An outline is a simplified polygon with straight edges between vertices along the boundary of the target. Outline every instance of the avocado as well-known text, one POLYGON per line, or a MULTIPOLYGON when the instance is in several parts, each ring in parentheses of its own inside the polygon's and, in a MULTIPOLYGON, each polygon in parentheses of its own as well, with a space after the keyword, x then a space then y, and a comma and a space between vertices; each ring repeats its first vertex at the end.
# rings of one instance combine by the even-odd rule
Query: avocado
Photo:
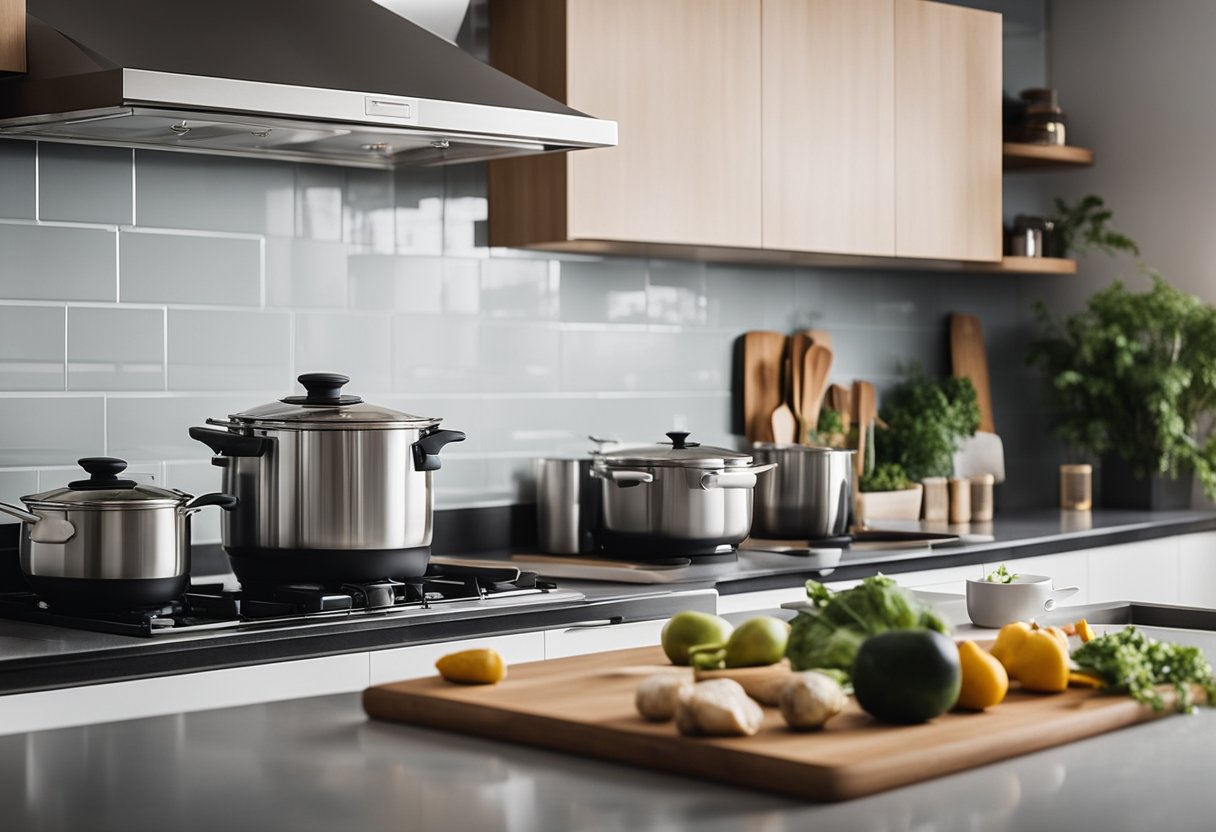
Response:
POLYGON ((867 712, 881 721, 899 724, 910 724, 928 721, 948 711, 956 702, 960 692, 961 674, 958 650, 951 639, 935 631, 924 629, 904 629, 885 632, 869 637, 858 650, 853 668, 853 685, 858 704, 867 712))

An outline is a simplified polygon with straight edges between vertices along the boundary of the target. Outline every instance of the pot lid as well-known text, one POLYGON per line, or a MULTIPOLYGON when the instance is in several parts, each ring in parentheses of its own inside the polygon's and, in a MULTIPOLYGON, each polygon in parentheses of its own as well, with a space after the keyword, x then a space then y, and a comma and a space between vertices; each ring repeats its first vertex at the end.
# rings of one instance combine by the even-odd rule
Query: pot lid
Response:
POLYGON ((86 479, 72 481, 68 486, 33 495, 23 497, 22 501, 29 507, 54 508, 58 509, 88 507, 154 508, 178 505, 189 499, 187 494, 128 479, 120 479, 118 475, 127 468, 127 461, 109 457, 79 458, 78 463, 90 476, 86 479))
POLYGON ((605 453, 601 457, 606 465, 620 467, 643 466, 653 466, 709 468, 742 467, 752 463, 752 455, 720 447, 704 446, 688 440, 689 433, 684 431, 673 431, 666 434, 670 441, 648 446, 631 447, 605 453))
POLYGON ((308 373, 298 376, 298 382, 306 388, 306 395, 294 395, 232 415, 231 419, 262 423, 284 423, 297 428, 311 427, 320 429, 409 427, 424 428, 439 424, 443 420, 433 417, 422 417, 364 402, 361 397, 342 393, 342 389, 349 381, 349 376, 333 373, 308 373))

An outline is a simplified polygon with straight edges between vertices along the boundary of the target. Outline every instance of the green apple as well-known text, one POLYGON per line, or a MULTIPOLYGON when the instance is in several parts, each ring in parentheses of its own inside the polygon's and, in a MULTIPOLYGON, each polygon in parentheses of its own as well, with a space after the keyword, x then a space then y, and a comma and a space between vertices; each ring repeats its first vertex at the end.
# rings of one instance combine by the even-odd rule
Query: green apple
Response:
POLYGON ((782 660, 785 654, 791 626, 783 620, 770 616, 760 616, 746 621, 732 632, 726 644, 725 657, 725 667, 765 666, 774 664, 782 660))
POLYGON ((661 636, 661 642, 664 652, 673 664, 684 666, 689 664, 689 648, 706 644, 725 644, 730 637, 733 629, 730 623, 721 617, 697 611, 683 611, 675 615, 664 625, 661 636))

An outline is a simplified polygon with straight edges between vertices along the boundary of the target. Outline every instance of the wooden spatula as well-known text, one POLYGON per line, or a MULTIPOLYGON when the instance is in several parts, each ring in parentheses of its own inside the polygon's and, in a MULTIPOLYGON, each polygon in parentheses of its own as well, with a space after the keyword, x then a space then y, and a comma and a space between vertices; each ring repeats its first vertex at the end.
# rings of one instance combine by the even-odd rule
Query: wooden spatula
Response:
POLYGON ((743 403, 745 436, 752 441, 774 441, 771 424, 771 417, 774 410, 782 401, 782 371, 787 337, 779 332, 763 331, 746 332, 743 341, 743 403))
MULTIPOLYGON (((827 385, 833 359, 833 353, 830 349, 814 342, 804 357, 803 384, 801 409, 808 431, 817 430, 824 395, 827 385)), ((803 443, 807 441, 804 436, 803 443)))
POLYGON ((827 395, 828 406, 840 414, 842 425, 842 431, 847 437, 852 421, 852 399, 850 389, 840 384, 834 384, 829 387, 827 395))
POLYGON ((857 409, 858 429, 858 446, 856 456, 854 460, 855 476, 855 489, 859 483, 866 470, 869 432, 876 415, 876 397, 874 387, 868 382, 855 380, 853 388, 853 399, 857 409))
POLYGON ((950 316, 950 342, 953 376, 970 379, 975 389, 980 413, 979 431, 995 433, 988 366, 980 322, 975 316, 955 313, 950 316))
POLYGON ((771 428, 775 443, 781 443, 797 442, 798 421, 788 403, 790 394, 792 371, 791 358, 787 355, 783 362, 783 372, 782 399, 780 403, 771 414, 771 428))

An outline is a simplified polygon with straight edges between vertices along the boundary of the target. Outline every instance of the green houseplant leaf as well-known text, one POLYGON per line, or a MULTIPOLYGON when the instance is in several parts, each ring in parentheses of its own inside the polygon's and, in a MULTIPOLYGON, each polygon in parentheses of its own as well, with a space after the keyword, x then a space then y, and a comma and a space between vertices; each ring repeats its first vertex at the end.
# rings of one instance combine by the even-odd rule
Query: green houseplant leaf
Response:
MULTIPOLYGON (((882 481, 897 480, 900 472, 914 482, 930 477, 949 476, 953 473, 953 457, 960 439, 974 434, 980 421, 976 392, 969 379, 951 377, 936 381, 918 368, 911 371, 907 378, 884 395, 880 416, 887 426, 885 430, 877 431, 874 444, 878 467, 874 473, 883 472, 882 481)), ((874 490, 874 480, 862 484, 862 491, 874 490)))
POLYGON ((1166 283, 1157 273, 1146 269, 1153 283, 1147 292, 1133 293, 1118 281, 1092 296, 1084 311, 1058 319, 1041 303, 1035 306, 1044 336, 1032 345, 1027 361, 1042 372, 1045 402, 1055 434, 1071 447, 1098 456, 1114 453, 1128 463, 1138 478, 1158 473, 1176 475, 1180 469, 1194 471, 1210 497, 1216 497, 1216 442, 1205 424, 1216 406, 1216 309, 1166 283))

